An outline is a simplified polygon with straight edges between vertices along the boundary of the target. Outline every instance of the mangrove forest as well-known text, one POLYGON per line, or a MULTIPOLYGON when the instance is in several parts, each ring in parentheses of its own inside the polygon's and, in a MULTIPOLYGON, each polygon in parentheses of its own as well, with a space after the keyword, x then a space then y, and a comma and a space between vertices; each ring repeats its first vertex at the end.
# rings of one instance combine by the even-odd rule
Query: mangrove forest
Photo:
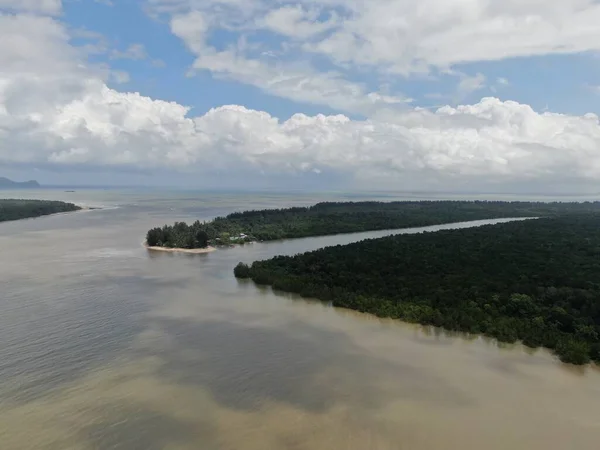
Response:
POLYGON ((252 241, 263 241, 369 231, 426 226, 465 221, 514 217, 552 217, 566 214, 600 212, 600 202, 566 203, 479 201, 414 201, 380 202, 327 202, 308 207, 295 207, 283 209, 254 210, 234 213, 205 222, 197 221, 189 225, 183 222, 151 229, 146 236, 147 245, 180 248, 201 248, 210 245, 227 245, 252 241))
MULTIPOLYGON (((281 256, 248 265, 241 263, 234 270, 236 276, 281 290, 323 300, 336 306, 446 329, 490 336, 504 342, 522 341, 526 346, 551 348, 565 363, 584 364, 592 360, 600 363, 600 214, 594 213, 597 204, 576 205, 489 203, 435 203, 397 205, 398 216, 387 210, 388 223, 399 224, 402 217, 413 226, 425 222, 479 219, 483 216, 547 215, 551 217, 462 229, 393 236, 326 248, 294 256, 281 256)), ((362 217, 353 207, 331 206, 328 213, 337 209, 362 217)), ((359 227, 380 222, 365 220, 359 227)), ((251 217, 242 215, 233 216, 235 220, 251 217)))

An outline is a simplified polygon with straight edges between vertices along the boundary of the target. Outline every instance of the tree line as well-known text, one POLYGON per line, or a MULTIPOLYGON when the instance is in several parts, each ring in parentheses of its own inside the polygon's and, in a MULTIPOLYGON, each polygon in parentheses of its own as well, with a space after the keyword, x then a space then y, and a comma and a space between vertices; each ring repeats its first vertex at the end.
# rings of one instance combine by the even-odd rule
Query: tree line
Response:
POLYGON ((196 248, 206 248, 209 242, 208 233, 204 230, 205 225, 197 221, 190 226, 183 222, 177 222, 172 226, 164 225, 166 226, 151 229, 147 232, 146 241, 147 245, 152 246, 159 246, 173 248, 185 248, 189 249, 196 248))
POLYGON ((57 213, 80 210, 81 208, 71 203, 67 203, 59 201, 37 200, 5 199, 0 199, 0 222, 30 218, 57 213))
POLYGON ((511 217, 550 216, 579 213, 600 212, 600 202, 578 203, 574 202, 564 203, 480 201, 402 201, 400 202, 323 202, 310 207, 297 207, 281 209, 255 210, 234 213, 206 222, 197 221, 190 225, 181 222, 150 230, 147 234, 147 242, 151 245, 171 247, 194 248, 210 245, 244 242, 251 240, 263 241, 368 231, 426 226, 463 221, 511 217))
MULTIPOLYGON (((248 265, 241 263, 234 270, 236 277, 253 279, 256 283, 270 285, 275 289, 321 299, 333 305, 393 318, 465 332, 488 335, 504 342, 522 341, 527 346, 552 348, 562 361, 582 365, 591 360, 600 361, 600 213, 580 214, 590 205, 580 207, 570 206, 570 214, 466 229, 431 232, 413 235, 399 235, 328 248, 288 257, 280 256, 248 265)), ((533 206, 528 214, 537 215, 537 206, 533 206)))

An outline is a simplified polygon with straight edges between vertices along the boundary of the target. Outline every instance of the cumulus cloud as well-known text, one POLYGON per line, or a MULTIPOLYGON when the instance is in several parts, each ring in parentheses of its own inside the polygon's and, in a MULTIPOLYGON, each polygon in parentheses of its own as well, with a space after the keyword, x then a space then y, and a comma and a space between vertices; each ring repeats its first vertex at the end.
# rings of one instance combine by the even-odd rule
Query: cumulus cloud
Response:
POLYGON ((166 167, 205 170, 228 167, 265 173, 298 172, 341 172, 363 180, 386 176, 392 182, 394 177, 416 179, 485 179, 510 183, 521 180, 537 180, 549 182, 570 178, 592 181, 600 175, 600 158, 596 150, 600 144, 600 126, 597 115, 575 117, 549 113, 539 114, 526 105, 487 98, 474 105, 441 108, 435 112, 419 109, 395 116, 393 121, 354 121, 342 115, 333 116, 296 114, 283 122, 265 112, 249 110, 240 106, 223 106, 196 117, 188 117, 189 110, 179 104, 153 100, 138 94, 117 92, 98 82, 88 82, 83 93, 53 110, 40 114, 38 107, 12 115, 10 110, 1 115, 2 131, 7 141, 18 145, 0 147, 1 162, 47 163, 65 165, 103 165, 138 168, 166 167))
MULTIPOLYGON (((178 103, 156 100, 133 92, 120 92, 105 85, 108 74, 86 63, 85 54, 71 45, 67 28, 55 19, 38 15, 17 14, 0 16, 0 41, 13 44, 0 47, 0 165, 50 166, 63 168, 100 167, 130 170, 167 168, 203 174, 217 170, 243 172, 249 174, 318 174, 325 179, 333 173, 373 188, 380 181, 392 188, 401 186, 419 189, 433 184, 496 183, 512 186, 516 183, 533 182, 549 186, 560 182, 576 180, 579 185, 592 185, 600 175, 600 124, 597 115, 574 116, 537 112, 527 105, 488 97, 473 105, 445 106, 433 111, 419 108, 391 110, 364 120, 354 120, 344 115, 314 115, 296 114, 286 120, 281 120, 263 111, 251 110, 239 105, 220 106, 200 115, 192 115, 189 108, 178 103)), ((205 36, 210 26, 190 26, 188 13, 174 16, 172 27, 179 34, 194 37, 189 41, 205 48, 205 36)), ((382 104, 395 100, 384 95, 363 93, 353 99, 382 104)))

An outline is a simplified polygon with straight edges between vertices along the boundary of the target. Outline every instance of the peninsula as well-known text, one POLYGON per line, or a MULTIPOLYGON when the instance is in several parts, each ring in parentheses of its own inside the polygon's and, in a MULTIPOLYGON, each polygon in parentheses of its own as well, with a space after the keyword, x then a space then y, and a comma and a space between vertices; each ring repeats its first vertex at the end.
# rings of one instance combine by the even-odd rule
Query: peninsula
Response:
POLYGON ((69 212, 81 210, 82 208, 74 204, 59 201, 39 200, 0 199, 0 222, 31 218, 58 213, 69 212))
POLYGON ((22 182, 17 182, 9 179, 5 177, 0 177, 0 189, 29 188, 37 188, 41 187, 37 181, 33 180, 22 182))
POLYGON ((427 226, 464 221, 518 217, 549 217, 577 213, 600 212, 600 202, 573 203, 511 202, 487 201, 402 201, 398 202, 327 202, 308 207, 297 207, 282 209, 254 210, 234 213, 206 222, 197 221, 190 225, 180 222, 149 230, 146 237, 147 246, 154 247, 191 249, 234 245, 255 241, 265 241, 358 232, 427 226))
MULTIPOLYGON (((600 364, 600 214, 588 212, 456 230, 441 231, 410 235, 398 235, 327 248, 294 256, 280 256, 248 265, 241 263, 233 270, 237 278, 250 278, 259 284, 270 285, 275 289, 320 299, 334 305, 380 316, 492 337, 504 342, 522 341, 527 346, 552 348, 562 361, 582 365, 592 360, 600 364)), ((571 211, 579 209, 571 205, 571 211)))

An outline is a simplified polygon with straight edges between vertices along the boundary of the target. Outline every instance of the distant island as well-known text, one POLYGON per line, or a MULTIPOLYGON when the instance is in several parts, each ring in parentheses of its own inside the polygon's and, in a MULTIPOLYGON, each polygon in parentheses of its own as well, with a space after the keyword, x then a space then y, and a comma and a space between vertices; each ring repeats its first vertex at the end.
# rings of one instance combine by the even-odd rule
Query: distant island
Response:
MULTIPOLYGON (((600 364, 600 214, 595 212, 581 213, 598 206, 580 205, 547 206, 571 214, 464 229, 385 237, 341 246, 330 247, 290 257, 280 256, 248 265, 241 263, 233 270, 237 278, 250 278, 259 284, 270 285, 275 289, 320 299, 336 306, 416 323, 476 334, 483 334, 505 342, 521 341, 529 347, 544 347, 554 350, 562 361, 575 364, 584 364, 592 360, 600 364)), ((538 214, 540 206, 532 205, 527 214, 538 214)))
POLYGON ((9 179, 5 177, 0 177, 0 189, 13 188, 37 188, 42 187, 37 181, 33 180, 21 182, 14 181, 9 179))
POLYGON ((151 229, 147 232, 146 242, 149 247, 178 249, 197 249, 246 243, 254 241, 265 241, 358 232, 426 226, 465 221, 515 217, 541 217, 577 213, 600 212, 600 202, 565 203, 475 201, 403 201, 399 202, 327 202, 308 207, 296 207, 284 209, 255 210, 235 213, 206 222, 197 221, 190 225, 182 222, 151 229))
POLYGON ((76 205, 59 201, 37 200, 4 199, 0 199, 0 222, 31 218, 53 214, 81 210, 82 208, 76 205))

